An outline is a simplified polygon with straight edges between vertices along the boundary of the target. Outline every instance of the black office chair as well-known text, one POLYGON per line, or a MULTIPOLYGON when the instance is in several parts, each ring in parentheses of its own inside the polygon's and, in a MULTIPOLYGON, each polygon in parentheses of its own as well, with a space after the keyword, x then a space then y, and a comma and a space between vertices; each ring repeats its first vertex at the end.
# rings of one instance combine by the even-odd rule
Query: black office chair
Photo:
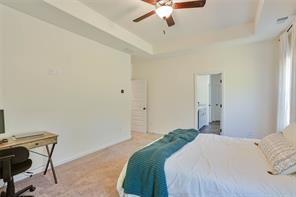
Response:
POLYGON ((27 148, 23 147, 14 147, 16 148, 11 148, 3 150, 0 151, 0 179, 3 179, 4 182, 7 183, 6 192, 1 192, 1 197, 17 197, 21 196, 24 192, 28 191, 33 192, 36 188, 32 185, 31 185, 17 192, 15 192, 15 188, 13 176, 24 172, 30 168, 32 164, 32 160, 30 159, 29 158, 29 152, 27 148))

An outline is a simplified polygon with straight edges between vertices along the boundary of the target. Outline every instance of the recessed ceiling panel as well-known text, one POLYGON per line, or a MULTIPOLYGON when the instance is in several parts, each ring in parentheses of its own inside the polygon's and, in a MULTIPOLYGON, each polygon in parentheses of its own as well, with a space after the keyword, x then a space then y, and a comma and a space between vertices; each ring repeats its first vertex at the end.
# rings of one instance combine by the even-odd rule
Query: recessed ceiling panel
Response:
MULTIPOLYGON (((140 0, 99 0, 101 1, 93 0, 79 0, 89 7, 110 19, 114 22, 134 33, 154 45, 160 45, 158 44, 176 40, 180 40, 185 37, 189 37, 203 35, 208 32, 212 33, 216 31, 220 31, 224 29, 242 25, 247 23, 254 22, 258 3, 258 0, 207 0, 206 7, 201 8, 175 10, 173 14, 176 24, 175 26, 169 28, 165 22, 156 15, 154 15, 138 23, 132 22, 132 20, 154 9, 154 6, 146 3, 140 0), (162 34, 165 29, 166 35, 162 34)), ((184 2, 181 0, 176 0, 173 2, 184 2)))

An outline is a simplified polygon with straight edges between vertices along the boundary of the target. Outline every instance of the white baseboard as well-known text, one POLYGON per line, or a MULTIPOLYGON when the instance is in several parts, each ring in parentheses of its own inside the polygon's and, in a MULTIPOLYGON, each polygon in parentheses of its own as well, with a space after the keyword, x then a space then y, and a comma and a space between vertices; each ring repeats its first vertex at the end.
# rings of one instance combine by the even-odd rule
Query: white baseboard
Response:
POLYGON ((158 129, 160 130, 154 130, 148 131, 148 133, 155 134, 163 135, 168 134, 168 131, 170 130, 164 130, 158 129))
MULTIPOLYGON (((129 134, 128 136, 116 141, 114 141, 110 143, 98 146, 95 148, 79 153, 62 160, 56 162, 54 161, 55 168, 56 167, 62 165, 75 160, 93 153, 104 149, 117 144, 125 141, 131 139, 131 135, 129 134)), ((38 174, 44 171, 45 167, 45 164, 34 169, 32 169, 28 170, 34 174, 38 174)), ((21 174, 14 177, 15 182, 28 178, 29 177, 23 174, 21 174)), ((50 165, 49 168, 50 170, 50 165)))

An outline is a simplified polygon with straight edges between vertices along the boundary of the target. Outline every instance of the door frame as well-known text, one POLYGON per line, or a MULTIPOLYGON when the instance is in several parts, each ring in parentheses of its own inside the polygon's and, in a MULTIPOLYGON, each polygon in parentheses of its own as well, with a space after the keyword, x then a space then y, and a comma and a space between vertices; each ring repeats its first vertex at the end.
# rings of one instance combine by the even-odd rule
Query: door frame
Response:
POLYGON ((220 127, 222 130, 221 135, 223 135, 225 126, 225 115, 224 111, 225 103, 224 89, 225 79, 225 75, 223 71, 214 71, 212 72, 206 72, 194 73, 193 79, 194 95, 193 102, 194 112, 193 118, 194 116, 194 128, 196 128, 198 127, 197 114, 197 108, 198 108, 196 100, 197 96, 196 86, 197 76, 200 75, 208 75, 221 74, 222 83, 221 88, 221 104, 222 102, 221 115, 220 127))

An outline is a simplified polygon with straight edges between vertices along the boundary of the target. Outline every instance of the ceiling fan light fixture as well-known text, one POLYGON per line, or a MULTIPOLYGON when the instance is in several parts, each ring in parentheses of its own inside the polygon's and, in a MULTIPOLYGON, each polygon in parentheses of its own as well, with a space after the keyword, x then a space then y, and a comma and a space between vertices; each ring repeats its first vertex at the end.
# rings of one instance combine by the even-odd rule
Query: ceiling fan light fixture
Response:
POLYGON ((173 2, 176 0, 140 0, 155 6, 155 9, 133 20, 133 22, 139 22, 151 16, 156 14, 167 23, 168 27, 171 27, 175 25, 175 22, 173 17, 172 14, 175 9, 181 9, 196 8, 200 8, 205 6, 207 0, 189 0, 182 2, 173 2))
POLYGON ((155 10, 155 11, 158 16, 163 19, 165 18, 169 18, 171 15, 173 11, 173 7, 171 6, 161 6, 159 7, 155 10))

